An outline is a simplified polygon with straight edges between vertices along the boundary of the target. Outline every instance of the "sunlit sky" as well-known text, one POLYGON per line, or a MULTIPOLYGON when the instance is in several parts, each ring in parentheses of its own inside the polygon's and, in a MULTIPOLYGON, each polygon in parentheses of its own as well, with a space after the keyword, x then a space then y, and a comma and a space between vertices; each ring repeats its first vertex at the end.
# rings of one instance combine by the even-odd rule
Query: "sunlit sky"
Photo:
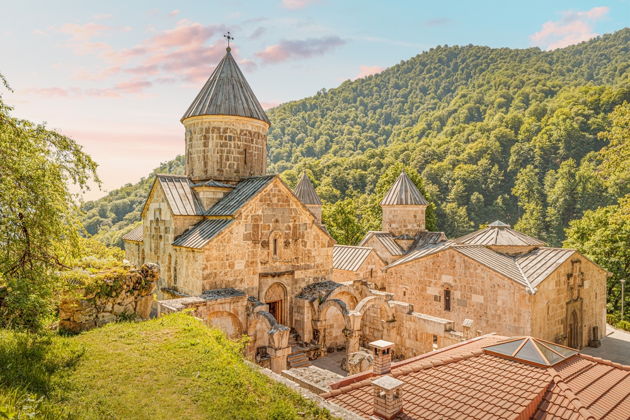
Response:
POLYGON ((485 1, 322 0, 192 1, 111 1, 107 2, 0 0, 0 72, 7 78, 14 92, 1 91, 4 100, 15 108, 13 115, 43 123, 73 137, 99 164, 102 189, 93 189, 84 196, 92 200, 126 183, 137 181, 162 162, 184 152, 183 128, 179 119, 225 52, 225 30, 234 34, 233 53, 264 108, 312 95, 322 88, 333 88, 345 80, 372 74, 435 46, 476 44, 497 47, 555 49, 626 27, 630 22, 630 0, 609 0, 605 3, 575 0, 485 1))

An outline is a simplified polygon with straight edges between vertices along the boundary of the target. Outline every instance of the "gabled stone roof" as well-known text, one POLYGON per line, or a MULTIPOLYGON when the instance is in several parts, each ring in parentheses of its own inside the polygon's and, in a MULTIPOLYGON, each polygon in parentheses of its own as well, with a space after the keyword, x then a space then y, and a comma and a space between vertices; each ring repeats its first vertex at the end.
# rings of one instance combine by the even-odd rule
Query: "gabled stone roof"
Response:
POLYGON ((499 221, 495 221, 483 229, 476 231, 453 240, 453 242, 460 244, 494 246, 542 246, 546 245, 543 241, 514 230, 509 225, 499 221))
MULTIPOLYGON (((204 210, 201 204, 191 188, 192 184, 188 177, 183 175, 157 174, 155 182, 160 184, 173 215, 178 216, 187 216, 202 215, 204 210)), ((145 209, 148 203, 148 199, 145 203, 145 209)))
POLYGON ((405 172, 402 172, 396 180, 381 202, 380 205, 427 205, 429 204, 412 181, 405 172))
MULTIPOLYGON (((528 337, 512 339, 499 336, 487 335, 393 364, 390 375, 403 383, 403 412, 399 417, 407 419, 464 418, 478 419, 483 418, 510 419, 520 418, 605 419, 625 419, 630 411, 630 367, 581 354, 561 346, 528 337), (508 356, 496 351, 499 345, 516 341, 522 348, 515 347, 512 351, 518 357, 508 356), (551 353, 561 358, 551 363, 542 355, 552 348, 551 353), (528 349, 536 355, 537 363, 518 356, 522 351, 524 356, 529 357, 528 349), (523 350, 530 342, 534 347, 523 350), (545 348, 539 351, 539 344, 545 348)), ((321 395, 326 399, 351 411, 364 418, 371 418, 374 403, 372 383, 374 377, 369 371, 331 384, 333 390, 321 395)))
POLYGON ((205 115, 226 115, 247 117, 257 119, 270 124, 269 119, 254 94, 228 48, 226 55, 217 66, 182 118, 182 120, 191 117, 205 115))
POLYGON ((305 172, 303 172, 300 180, 295 188, 294 193, 303 204, 310 205, 322 205, 322 203, 316 192, 314 187, 312 183, 308 177, 305 172))
POLYGON ((359 245, 359 246, 363 246, 367 244, 372 237, 376 238, 391 255, 397 256, 406 254, 403 249, 396 243, 392 234, 388 232, 378 231, 369 231, 359 245))

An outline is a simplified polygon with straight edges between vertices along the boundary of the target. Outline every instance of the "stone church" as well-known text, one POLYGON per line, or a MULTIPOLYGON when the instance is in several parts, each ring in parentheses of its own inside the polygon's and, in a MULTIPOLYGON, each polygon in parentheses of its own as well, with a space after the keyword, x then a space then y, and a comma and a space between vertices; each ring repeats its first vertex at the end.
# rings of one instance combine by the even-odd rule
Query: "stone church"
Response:
POLYGON ((266 174, 267 132, 271 124, 227 47, 227 52, 181 119, 185 129, 185 175, 157 175, 142 211, 142 223, 123 237, 127 259, 137 266, 149 261, 160 265, 157 309, 160 314, 187 309, 207 324, 221 329, 232 338, 249 335, 247 356, 279 373, 285 368, 307 365, 308 361, 339 350, 354 355, 371 341, 382 339, 395 342, 397 357, 410 357, 492 331, 507 334, 530 334, 580 347, 598 339, 604 329, 606 273, 574 251, 543 248, 541 242, 494 223, 485 230, 449 242, 443 233, 425 230, 426 200, 404 172, 383 199, 383 230, 368 233, 359 246, 337 246, 321 222, 322 203, 305 173, 293 192, 278 176, 266 174))

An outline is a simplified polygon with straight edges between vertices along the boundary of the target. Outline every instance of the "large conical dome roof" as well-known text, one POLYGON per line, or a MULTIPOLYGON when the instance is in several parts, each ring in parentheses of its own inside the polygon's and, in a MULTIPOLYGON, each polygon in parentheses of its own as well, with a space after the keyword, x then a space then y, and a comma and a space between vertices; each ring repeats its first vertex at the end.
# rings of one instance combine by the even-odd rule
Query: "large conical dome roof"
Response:
POLYGON ((269 119, 254 94, 228 48, 226 54, 183 116, 182 120, 191 117, 203 115, 227 115, 247 117, 270 123, 269 119))
POLYGON ((403 171, 392 186, 383 199, 380 204, 383 205, 427 205, 430 203, 427 202, 411 179, 407 175, 404 171, 403 171))

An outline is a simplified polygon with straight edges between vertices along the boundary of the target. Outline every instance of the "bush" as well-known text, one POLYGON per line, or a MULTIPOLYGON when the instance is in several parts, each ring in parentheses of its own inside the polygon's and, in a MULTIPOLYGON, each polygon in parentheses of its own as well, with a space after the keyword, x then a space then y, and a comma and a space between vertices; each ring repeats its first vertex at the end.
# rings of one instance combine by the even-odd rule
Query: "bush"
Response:
POLYGON ((613 325, 617 328, 622 329, 626 331, 630 331, 630 321, 622 320, 624 321, 620 321, 613 325))

